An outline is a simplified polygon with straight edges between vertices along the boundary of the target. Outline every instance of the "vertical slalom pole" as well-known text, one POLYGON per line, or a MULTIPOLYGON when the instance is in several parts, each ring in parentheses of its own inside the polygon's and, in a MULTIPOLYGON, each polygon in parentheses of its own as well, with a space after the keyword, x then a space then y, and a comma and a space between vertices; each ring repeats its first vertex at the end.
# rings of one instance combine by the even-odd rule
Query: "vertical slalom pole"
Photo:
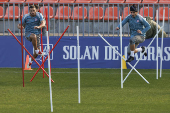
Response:
POLYGON ((48 22, 47 18, 48 20, 47 13, 47 9, 45 9, 46 13, 46 21, 47 29, 46 34, 47 40, 47 44, 48 58, 48 65, 49 77, 49 81, 50 95, 50 100, 51 108, 51 112, 53 112, 53 108, 52 99, 52 93, 51 80, 51 68, 50 64, 51 66, 50 61, 50 52, 49 54, 50 49, 49 44, 49 40, 48 27, 48 22))
MULTIPOLYGON (((42 27, 41 29, 41 50, 43 53, 43 46, 42 33, 42 27)), ((44 61, 44 57, 42 55, 42 63, 44 61)), ((43 73, 43 79, 44 77, 44 71, 43 73)), ((44 63, 43 65, 43 70, 44 68, 44 63)))
POLYGON ((163 53, 163 37, 164 27, 165 13, 165 6, 163 9, 163 23, 162 27, 163 25, 162 31, 162 35, 161 48, 161 55, 159 56, 161 56, 160 69, 160 79, 162 76, 162 67, 163 53))
POLYGON ((79 40, 79 26, 77 26, 77 56, 78 70, 78 103, 80 103, 81 102, 80 97, 80 53, 79 40))
POLYGON ((21 49, 22 53, 22 69, 23 81, 23 88, 25 86, 24 81, 24 65, 23 52, 23 40, 22 27, 22 14, 20 14, 21 27, 21 42, 22 46, 21 47, 22 51, 21 49))
MULTIPOLYGON (((122 53, 122 19, 120 15, 120 52, 121 56, 123 56, 122 53)), ((123 59, 121 57, 121 88, 123 88, 123 70, 122 61, 123 59)))
MULTIPOLYGON (((41 29, 41 50, 43 53, 43 45, 42 32, 42 27, 41 29)), ((42 56, 42 63, 44 60, 44 56, 42 56)), ((44 77, 44 71, 43 73, 43 79, 44 77)), ((42 67, 43 67, 44 70, 44 63, 42 67)), ((39 12, 41 13, 40 9, 39 12)))
POLYGON ((156 66, 156 79, 158 79, 158 10, 156 10, 156 17, 157 21, 156 19, 157 25, 156 27, 157 31, 157 40, 156 44, 157 48, 157 52, 156 63, 157 61, 156 66))

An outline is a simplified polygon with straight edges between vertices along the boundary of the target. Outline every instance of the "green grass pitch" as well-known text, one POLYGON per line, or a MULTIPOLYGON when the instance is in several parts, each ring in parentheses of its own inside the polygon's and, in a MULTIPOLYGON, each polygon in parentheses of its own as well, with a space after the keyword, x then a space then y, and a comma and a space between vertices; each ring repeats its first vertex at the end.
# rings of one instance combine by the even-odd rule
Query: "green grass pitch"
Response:
MULTIPOLYGON (((156 79, 156 70, 144 70, 140 69, 138 70, 151 84, 147 84, 134 70, 130 75, 124 84, 124 88, 121 90, 120 75, 120 69, 81 69, 81 104, 78 103, 78 78, 77 69, 52 69, 52 79, 56 82, 52 84, 53 103, 54 113, 170 113, 170 70, 163 70, 162 78, 156 79)), ((50 102, 49 85, 47 75, 44 79, 41 71, 38 73, 32 82, 29 82, 32 77, 37 69, 30 71, 25 71, 25 87, 22 86, 22 72, 21 68, 0 68, 0 113, 50 113, 50 102)), ((124 70, 124 78, 129 71, 129 69, 124 70)))

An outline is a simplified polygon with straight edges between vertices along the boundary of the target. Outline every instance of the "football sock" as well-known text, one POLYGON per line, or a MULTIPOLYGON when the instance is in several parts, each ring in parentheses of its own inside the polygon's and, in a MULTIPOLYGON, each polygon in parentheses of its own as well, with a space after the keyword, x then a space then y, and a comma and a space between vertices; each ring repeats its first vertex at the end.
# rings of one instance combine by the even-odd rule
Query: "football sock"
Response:
POLYGON ((137 48, 137 51, 140 52, 142 51, 142 48, 137 48))
POLYGON ((34 62, 30 59, 32 58, 29 58, 29 63, 30 63, 34 62))
POLYGON ((39 50, 35 50, 35 53, 38 54, 39 50))
POLYGON ((134 51, 131 51, 131 55, 130 56, 134 57, 134 51))

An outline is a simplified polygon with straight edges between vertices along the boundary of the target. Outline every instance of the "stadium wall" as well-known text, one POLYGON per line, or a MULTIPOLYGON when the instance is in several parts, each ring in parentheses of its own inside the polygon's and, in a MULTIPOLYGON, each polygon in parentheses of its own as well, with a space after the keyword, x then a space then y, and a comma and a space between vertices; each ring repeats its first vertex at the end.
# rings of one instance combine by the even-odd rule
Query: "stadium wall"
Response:
MULTIPOLYGON (((80 63, 80 67, 83 68, 120 68, 121 64, 120 63, 120 58, 103 40, 99 37, 89 37, 85 36, 87 37, 80 37, 80 56, 81 58, 80 63)), ((51 56, 50 55, 51 63, 52 68, 77 68, 77 42, 76 37, 66 36, 60 40, 60 41, 54 50, 51 56)), ((11 36, 1 36, 0 47, 0 54, 1 52, 0 59, 0 67, 2 68, 7 67, 11 67, 12 68, 17 67, 21 68, 22 64, 21 55, 21 47, 15 39, 11 36)), ((141 60, 136 67, 138 69, 156 69, 156 40, 154 40, 154 41, 147 51, 148 55, 147 58, 143 56, 141 60)), ((163 69, 170 69, 170 45, 169 47, 170 38, 165 38, 164 40, 163 55, 163 69)), ((116 50, 120 51, 120 41, 119 37, 105 37, 108 42, 116 48, 116 50)), ((123 53, 127 59, 127 46, 129 42, 129 37, 123 37, 123 53)), ((33 53, 33 48, 32 43, 24 39, 25 45, 28 50, 32 55, 33 53)), ((52 48, 59 38, 59 37, 50 36, 50 48, 52 48)), ((150 42, 153 39, 146 39, 144 43, 140 44, 139 47, 142 46, 147 46, 150 42)), ((135 60, 130 63, 134 65, 136 61, 137 60, 138 60, 141 54, 139 54, 141 53, 135 54, 135 60)), ((46 37, 43 37, 43 44, 44 50, 45 52, 47 48, 46 45, 46 37)), ((160 57, 161 49, 160 51, 161 43, 161 38, 159 38, 159 53, 158 57, 160 61, 160 57)), ((32 64, 32 68, 36 68, 38 67, 35 62, 32 64)), ((41 59, 39 56, 36 60, 41 64, 41 59)), ((47 61, 45 64, 45 68, 47 68, 47 61)), ((20 40, 20 36, 16 37, 20 40)), ((128 65, 127 66, 127 68, 131 68, 128 65)), ((27 54, 28 53, 25 53, 25 58, 27 54)))

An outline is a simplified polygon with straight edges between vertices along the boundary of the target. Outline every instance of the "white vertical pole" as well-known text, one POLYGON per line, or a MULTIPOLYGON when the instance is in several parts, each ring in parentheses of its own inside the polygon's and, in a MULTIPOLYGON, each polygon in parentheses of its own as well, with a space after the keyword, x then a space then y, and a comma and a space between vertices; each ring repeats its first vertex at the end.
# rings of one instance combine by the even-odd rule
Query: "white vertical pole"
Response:
POLYGON ((50 49, 49 44, 49 40, 48 29, 46 32, 47 39, 47 43, 48 57, 48 67, 49 77, 49 81, 50 95, 50 100, 51 108, 51 112, 53 112, 53 108, 52 99, 52 93, 51 80, 51 76, 50 63, 50 54, 49 53, 50 49))
POLYGON ((78 69, 78 103, 82 102, 80 100, 80 53, 79 40, 79 26, 77 26, 77 55, 78 69))
MULTIPOLYGON (((122 53, 122 24, 121 15, 120 18, 120 46, 121 56, 123 56, 122 53)), ((122 57, 121 59, 121 88, 123 88, 123 75, 122 62, 122 57)))
POLYGON ((156 20, 157 24, 156 28, 157 30, 157 46, 156 44, 157 48, 157 55, 156 59, 157 63, 157 65, 156 63, 157 67, 156 72, 157 70, 156 75, 156 79, 158 79, 158 10, 156 10, 156 13, 157 17, 156 15, 157 22, 156 20))
POLYGON ((162 27, 163 25, 162 31, 162 35, 161 48, 161 55, 159 56, 161 56, 160 69, 160 77, 162 77, 162 67, 163 53, 163 38, 164 26, 164 22, 165 18, 164 20, 165 14, 165 7, 163 10, 163 23, 162 27))

